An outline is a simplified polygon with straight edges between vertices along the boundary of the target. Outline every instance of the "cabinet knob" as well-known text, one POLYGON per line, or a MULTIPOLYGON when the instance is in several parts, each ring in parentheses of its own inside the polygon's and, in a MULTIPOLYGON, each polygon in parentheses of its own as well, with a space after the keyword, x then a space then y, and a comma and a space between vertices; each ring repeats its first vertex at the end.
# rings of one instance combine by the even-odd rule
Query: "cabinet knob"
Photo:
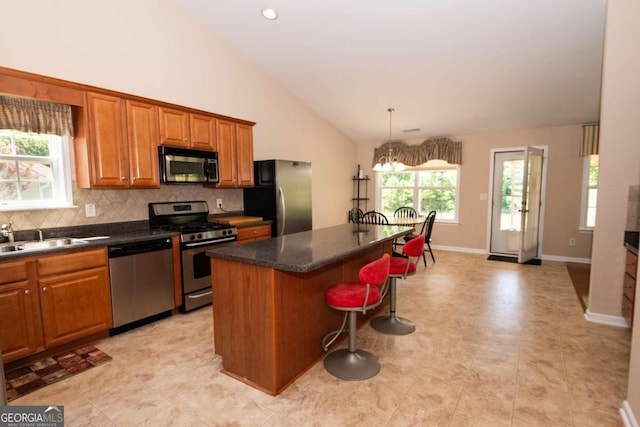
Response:
POLYGON ((24 292, 25 295, 29 295, 30 294, 30 290, 26 289, 24 292))
POLYGON ((46 286, 42 288, 42 291, 45 292, 47 291, 47 287, 46 286))
POLYGON ((184 142, 188 142, 188 138, 184 138, 184 142))
POLYGON ((134 182, 137 180, 137 177, 133 176, 135 177, 132 178, 134 182))
POLYGON ((122 181, 125 181, 126 178, 123 176, 121 178, 122 181))

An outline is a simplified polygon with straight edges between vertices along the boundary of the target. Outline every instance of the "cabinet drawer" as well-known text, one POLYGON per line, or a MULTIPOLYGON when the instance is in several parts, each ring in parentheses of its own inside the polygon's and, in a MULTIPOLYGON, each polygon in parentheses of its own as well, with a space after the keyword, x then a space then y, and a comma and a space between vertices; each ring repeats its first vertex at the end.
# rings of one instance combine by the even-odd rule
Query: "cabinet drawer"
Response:
POLYGON ((264 239, 271 238, 271 225, 261 225, 259 226, 238 228, 238 241, 241 242, 247 240, 251 241, 256 240, 260 240, 264 239))
POLYGON ((18 261, 14 261, 4 262, 0 264, 0 284, 10 283, 27 280, 29 276, 28 268, 28 264, 26 260, 20 260, 18 261))
POLYGON ((636 277, 638 256, 632 252, 627 250, 626 256, 625 271, 628 274, 633 278, 635 279, 636 277))
POLYGON ((66 253, 58 255, 54 255, 38 258, 37 262, 38 276, 46 276, 65 273, 97 267, 103 267, 107 265, 107 253, 106 248, 97 248, 99 249, 87 250, 79 252, 66 253))
POLYGON ((632 277, 625 273, 624 278, 624 294, 631 302, 635 302, 635 293, 636 281, 632 277))
POLYGON ((626 319, 631 323, 631 319, 633 318, 634 307, 634 303, 632 302, 627 298, 623 296, 622 305, 622 317, 626 319))

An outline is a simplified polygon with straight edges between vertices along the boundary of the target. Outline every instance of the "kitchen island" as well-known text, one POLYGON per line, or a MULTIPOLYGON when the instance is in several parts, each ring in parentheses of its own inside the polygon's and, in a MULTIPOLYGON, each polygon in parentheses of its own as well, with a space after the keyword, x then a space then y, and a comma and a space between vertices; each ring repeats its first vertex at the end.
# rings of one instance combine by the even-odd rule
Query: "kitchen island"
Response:
POLYGON ((342 313, 327 307, 324 301, 324 291, 330 285, 341 281, 356 280, 361 266, 392 251, 392 241, 414 231, 412 227, 354 224, 347 224, 327 228, 297 233, 244 245, 233 245, 210 249, 207 253, 211 258, 215 352, 222 357, 223 372, 267 393, 274 395, 278 394, 324 355, 321 343, 322 337, 328 332, 338 328, 342 320, 342 313))

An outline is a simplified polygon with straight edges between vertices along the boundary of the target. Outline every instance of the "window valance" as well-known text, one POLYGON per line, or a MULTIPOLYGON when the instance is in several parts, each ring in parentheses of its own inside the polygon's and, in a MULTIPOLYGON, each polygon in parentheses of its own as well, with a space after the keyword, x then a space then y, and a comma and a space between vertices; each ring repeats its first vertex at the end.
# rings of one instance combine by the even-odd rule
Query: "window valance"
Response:
POLYGON ((583 125, 582 128, 583 133, 582 138, 579 155, 583 157, 585 156, 594 155, 599 153, 599 124, 590 124, 588 125, 583 125))
POLYGON ((451 164, 462 165, 462 143, 459 141, 454 141, 445 137, 428 139, 418 145, 409 145, 402 141, 387 142, 374 150, 373 166, 379 162, 381 158, 387 159, 390 154, 400 162, 408 166, 418 166, 423 164, 430 160, 443 160, 451 164))
POLYGON ((71 107, 67 105, 27 99, 0 96, 0 129, 12 129, 24 132, 30 132, 44 134, 50 134, 62 136, 73 136, 73 128, 71 107))

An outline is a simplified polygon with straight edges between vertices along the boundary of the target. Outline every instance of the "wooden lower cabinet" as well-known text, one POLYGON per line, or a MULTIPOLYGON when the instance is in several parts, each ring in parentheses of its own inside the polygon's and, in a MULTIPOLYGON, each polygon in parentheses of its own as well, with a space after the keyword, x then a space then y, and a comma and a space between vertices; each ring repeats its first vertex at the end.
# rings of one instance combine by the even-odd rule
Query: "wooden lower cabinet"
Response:
POLYGON ((622 315, 631 327, 633 326, 634 311, 636 287, 636 277, 638 256, 630 250, 627 250, 626 255, 625 270, 623 286, 622 309, 622 315))
POLYGON ((0 263, 0 345, 2 349, 4 363, 36 353, 44 349, 43 343, 39 301, 36 284, 35 259, 27 259, 0 263))
POLYGON ((261 240, 265 240, 271 238, 271 225, 267 224, 260 225, 247 227, 237 228, 238 236, 238 244, 244 244, 253 242, 261 240))
POLYGON ((101 248, 4 262, 0 263, 0 339, 4 362, 15 360, 43 350, 78 340, 109 329, 112 325, 111 304, 107 255, 106 248, 101 248))

